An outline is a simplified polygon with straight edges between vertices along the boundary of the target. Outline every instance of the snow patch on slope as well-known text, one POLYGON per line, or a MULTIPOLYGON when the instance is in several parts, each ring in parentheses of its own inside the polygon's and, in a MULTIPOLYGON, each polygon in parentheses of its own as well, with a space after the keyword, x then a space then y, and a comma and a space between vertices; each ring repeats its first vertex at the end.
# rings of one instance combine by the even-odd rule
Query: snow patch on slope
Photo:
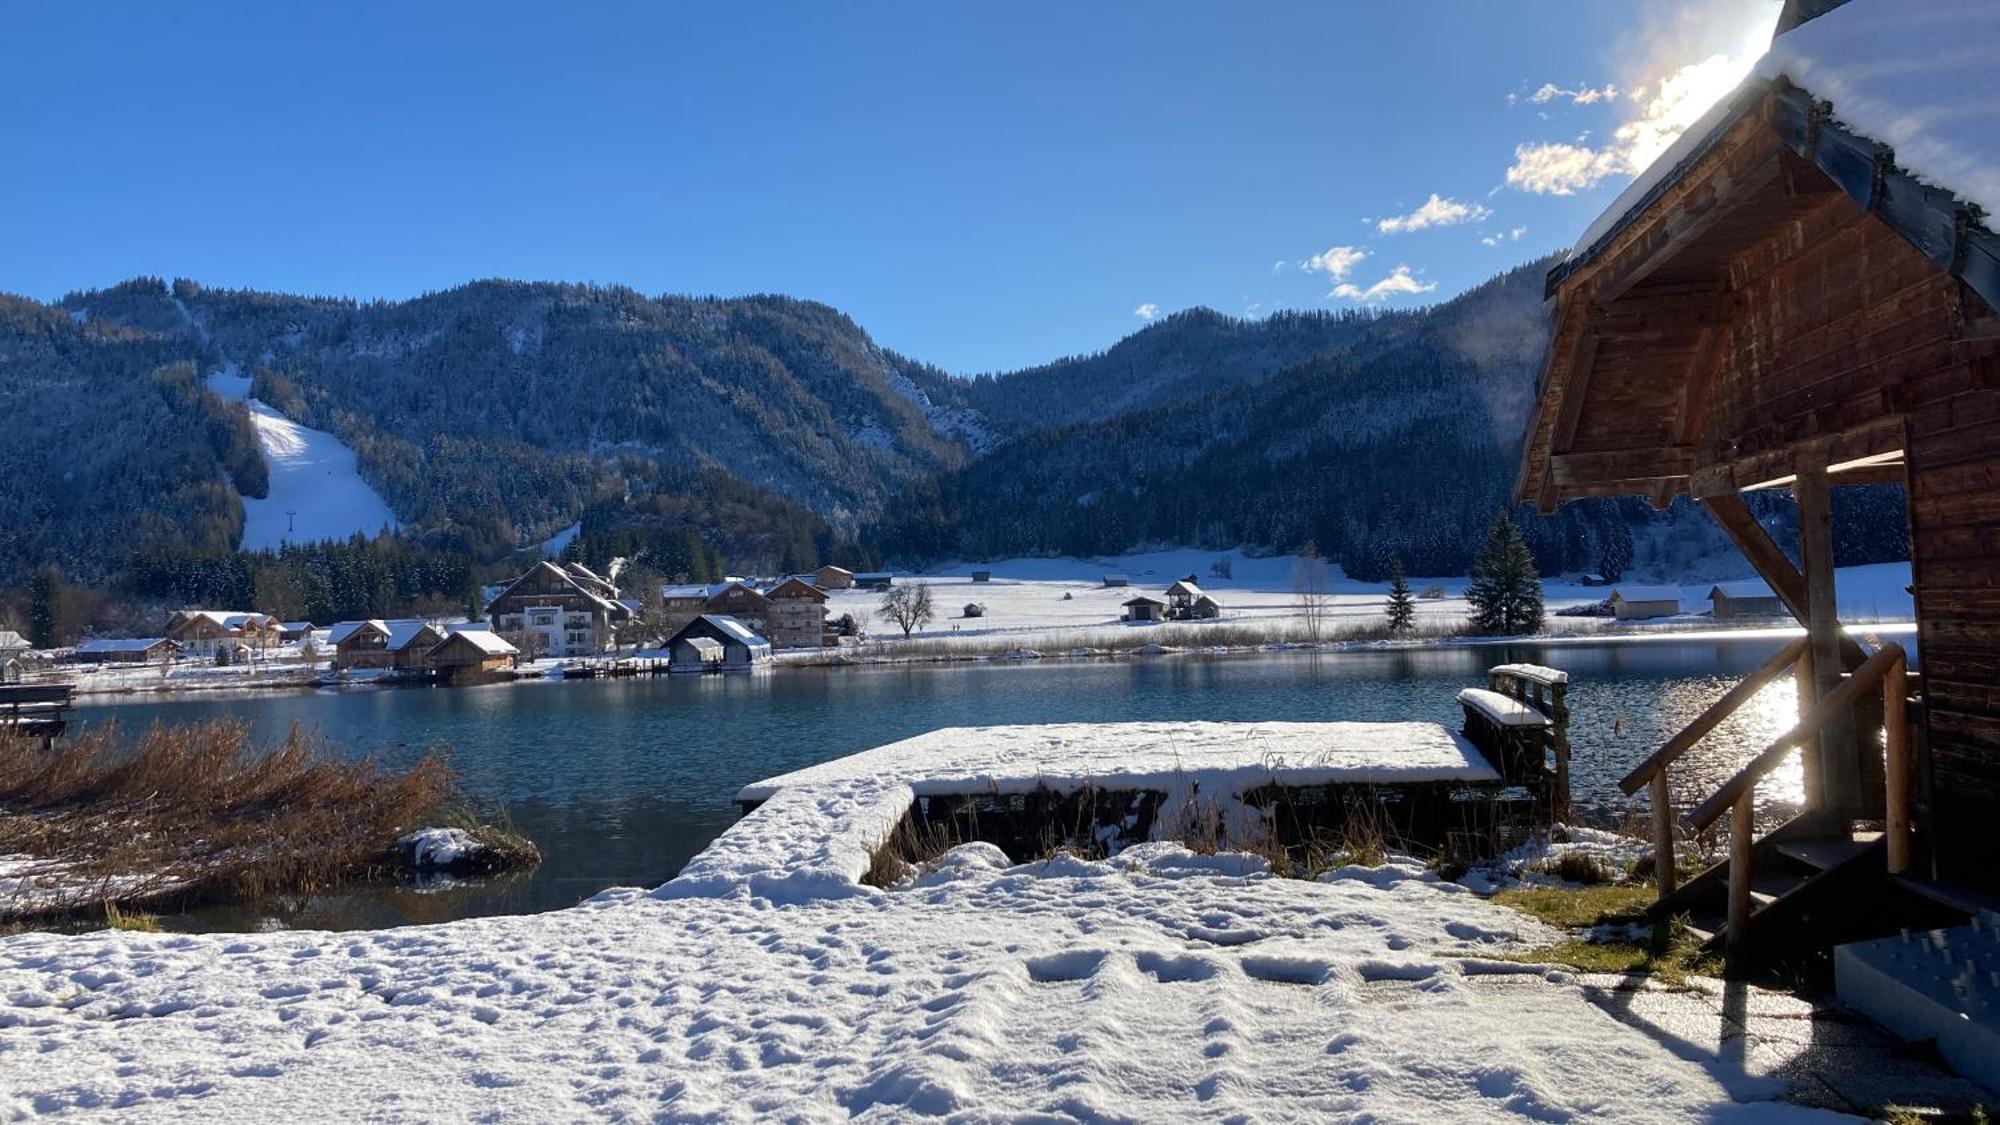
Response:
POLYGON ((226 400, 243 402, 250 412, 269 471, 269 491, 263 500, 244 496, 245 526, 241 547, 246 550, 274 550, 287 543, 304 543, 347 538, 356 533, 372 536, 385 527, 396 527, 395 517, 381 497, 360 477, 355 453, 335 436, 298 424, 249 394, 252 381, 232 362, 209 374, 206 385, 226 400))
POLYGON ((566 527, 543 542, 540 549, 545 557, 558 558, 577 537, 582 529, 580 521, 566 527))
POLYGON ((933 402, 925 391, 905 375, 892 370, 886 372, 885 377, 888 387, 918 407, 934 431, 941 436, 962 438, 974 452, 983 452, 996 444, 996 438, 986 427, 980 414, 971 409, 942 406, 933 402))

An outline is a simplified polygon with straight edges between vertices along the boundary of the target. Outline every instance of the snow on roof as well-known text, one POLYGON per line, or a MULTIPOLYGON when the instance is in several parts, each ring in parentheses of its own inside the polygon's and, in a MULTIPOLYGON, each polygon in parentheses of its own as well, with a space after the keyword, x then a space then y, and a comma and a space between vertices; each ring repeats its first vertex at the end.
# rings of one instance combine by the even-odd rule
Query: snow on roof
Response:
POLYGON ((1834 122, 1893 150, 1896 164, 1914 177, 1983 209, 1988 217, 2000 212, 2000 70, 1991 61, 2000 47, 2000 7, 1987 0, 1852 0, 1777 37, 1742 88, 1718 101, 1630 183, 1581 235, 1568 257, 1569 264, 1584 258, 1694 162, 1780 77, 1831 107, 1834 122))
POLYGON ((1565 685, 1569 683, 1570 677, 1567 671, 1534 664, 1515 663, 1495 666, 1489 669, 1489 674, 1507 676, 1517 679, 1551 685, 1565 685))
POLYGON ((469 628, 452 632, 445 640, 439 642, 431 651, 457 641, 469 643, 483 652, 492 655, 511 655, 519 652, 518 648, 489 629, 477 628, 469 628))
POLYGON ((1763 79, 1782 77, 1832 106, 1834 119, 1853 131, 1893 149, 1897 164, 1920 180, 1983 208, 1990 217, 2000 211, 2000 9, 1991 0, 1853 0, 1778 37, 1755 71, 1763 79))
POLYGON ((1478 711, 1494 723, 1503 726, 1548 726, 1551 720, 1533 708, 1504 694, 1480 688, 1468 688, 1458 692, 1457 699, 1461 704, 1478 711))
POLYGON ((1708 595, 1711 599, 1719 595, 1728 598, 1744 599, 1757 598, 1775 598, 1776 594, 1764 580, 1754 578, 1728 582, 1718 583, 1711 587, 1708 595))
POLYGON ((706 655, 718 654, 724 651, 723 645, 712 638, 700 636, 683 638, 682 643, 688 645, 699 653, 706 655))
POLYGON ((1621 585, 1613 590, 1611 597, 1615 597, 1627 602, 1642 602, 1671 601, 1678 604, 1680 597, 1680 587, 1668 585, 1621 585))
POLYGON ((1166 591, 1169 596, 1185 596, 1191 598, 1204 596, 1204 592, 1199 586, 1189 579, 1183 579, 1175 582, 1166 591))
POLYGON ((0 629, 0 650, 30 647, 29 643, 17 631, 0 629))
POLYGON ((76 652, 84 653, 142 652, 161 645, 174 643, 165 638, 94 638, 77 645, 76 652))
POLYGON ((300 632, 309 631, 315 627, 310 621, 301 620, 295 621, 280 622, 280 627, 284 630, 290 632, 300 632))
POLYGON ((729 615, 709 614, 701 616, 705 620, 734 640, 751 647, 769 647, 769 642, 757 634, 736 618, 729 615))
POLYGON ((661 586, 661 596, 666 599, 687 599, 700 598, 704 599, 709 596, 710 586, 703 584, 684 584, 661 586))
POLYGON ((433 628, 430 622, 420 619, 404 619, 379 623, 386 625, 388 636, 386 647, 387 651, 396 652, 404 650, 414 641, 425 635, 426 631, 433 628))
POLYGON ((328 630, 328 643, 337 646, 344 643, 356 634, 364 630, 378 631, 386 637, 389 632, 387 624, 378 618, 365 620, 345 621, 334 623, 328 630))

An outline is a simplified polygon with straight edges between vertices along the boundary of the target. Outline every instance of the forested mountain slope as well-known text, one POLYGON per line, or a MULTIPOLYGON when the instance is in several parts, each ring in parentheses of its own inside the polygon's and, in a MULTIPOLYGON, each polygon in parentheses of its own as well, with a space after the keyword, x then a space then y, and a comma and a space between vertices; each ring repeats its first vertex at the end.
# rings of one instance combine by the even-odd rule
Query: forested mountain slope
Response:
POLYGON ((973 558, 1017 553, 1111 553, 1143 544, 1231 545, 1248 542, 1292 550, 1310 540, 1354 574, 1374 573, 1398 556, 1416 573, 1461 573, 1483 527, 1505 504, 1546 334, 1541 288, 1544 269, 1539 263, 1520 268, 1431 311, 1392 317, 1337 319, 1348 345, 1285 368, 1263 381, 1238 384, 1200 398, 1022 436, 993 449, 962 469, 917 484, 892 508, 881 529, 881 543, 892 556, 973 558))

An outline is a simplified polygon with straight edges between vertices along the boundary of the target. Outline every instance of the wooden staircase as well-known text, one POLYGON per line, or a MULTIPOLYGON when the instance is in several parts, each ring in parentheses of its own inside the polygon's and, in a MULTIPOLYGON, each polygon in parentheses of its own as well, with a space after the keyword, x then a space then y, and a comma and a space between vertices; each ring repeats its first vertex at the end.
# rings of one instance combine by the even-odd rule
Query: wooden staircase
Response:
POLYGON ((1675 867, 1677 824, 1667 773, 1672 763, 1766 685, 1808 657, 1804 638, 1787 645, 1620 782, 1626 794, 1650 787, 1655 839, 1655 871, 1661 894, 1651 911, 1655 917, 1682 917, 1714 947, 1725 950, 1733 970, 1763 959, 1766 952, 1868 926, 1868 903, 1882 901, 1865 890, 1907 872, 1911 866, 1910 767, 1907 658, 1899 645, 1887 644, 1866 659, 1792 727, 1686 815, 1686 826, 1698 832, 1729 815, 1729 857, 1680 884, 1675 867), (1885 806, 1881 829, 1856 831, 1848 816, 1813 808, 1761 837, 1754 835, 1755 785, 1794 752, 1849 715, 1879 688, 1883 718, 1885 806))

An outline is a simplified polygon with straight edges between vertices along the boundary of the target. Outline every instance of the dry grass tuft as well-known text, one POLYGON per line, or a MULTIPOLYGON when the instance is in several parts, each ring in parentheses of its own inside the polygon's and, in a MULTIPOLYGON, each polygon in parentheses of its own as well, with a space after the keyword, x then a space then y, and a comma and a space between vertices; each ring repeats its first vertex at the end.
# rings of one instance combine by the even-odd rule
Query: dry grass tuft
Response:
POLYGON ((0 740, 0 854, 30 855, 62 866, 67 881, 103 884, 105 901, 141 902, 167 895, 253 899, 278 891, 308 894, 385 869, 387 849, 399 835, 428 823, 454 803, 457 785, 441 753, 433 752, 405 771, 384 770, 371 760, 342 760, 320 739, 295 727, 276 747, 255 746, 240 721, 154 726, 132 740, 108 723, 51 752, 28 740, 0 740))

